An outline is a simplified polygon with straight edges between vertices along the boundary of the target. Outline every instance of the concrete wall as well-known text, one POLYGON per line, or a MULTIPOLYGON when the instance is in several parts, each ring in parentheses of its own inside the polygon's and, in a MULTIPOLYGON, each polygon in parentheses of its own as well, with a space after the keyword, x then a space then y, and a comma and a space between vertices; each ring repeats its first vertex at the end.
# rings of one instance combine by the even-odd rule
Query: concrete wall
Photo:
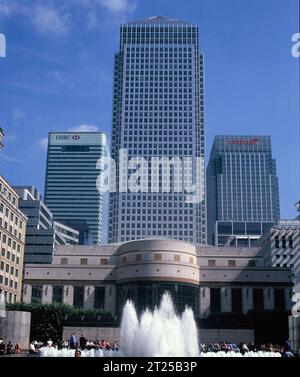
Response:
POLYGON ((294 351, 299 353, 300 356, 300 317, 297 317, 289 316, 289 335, 292 345, 292 347, 294 351))
POLYGON ((254 342, 254 329, 200 329, 199 332, 199 341, 207 344, 225 341, 228 341, 236 343, 244 342, 248 343, 250 342, 254 342))
POLYGON ((1 310, 0 315, 0 338, 4 338, 5 342, 11 341, 14 346, 17 342, 20 345, 21 349, 28 349, 30 338, 31 313, 27 312, 19 311, 11 311, 1 310))
MULTIPOLYGON (((201 329, 199 332, 199 341, 205 343, 213 343, 223 341, 229 341, 239 343, 242 341, 247 343, 254 342, 254 330, 250 329, 201 329)), ((105 339, 112 343, 116 340, 120 340, 120 328, 100 327, 64 327, 63 332, 63 340, 69 340, 74 331, 78 341, 82 333, 86 339, 97 340, 105 339)))
POLYGON ((92 340, 100 340, 104 339, 110 341, 108 342, 112 343, 120 338, 120 330, 117 326, 116 328, 110 327, 64 327, 63 330, 63 340, 69 340, 70 336, 75 332, 78 342, 81 335, 83 334, 87 340, 91 339, 92 340))

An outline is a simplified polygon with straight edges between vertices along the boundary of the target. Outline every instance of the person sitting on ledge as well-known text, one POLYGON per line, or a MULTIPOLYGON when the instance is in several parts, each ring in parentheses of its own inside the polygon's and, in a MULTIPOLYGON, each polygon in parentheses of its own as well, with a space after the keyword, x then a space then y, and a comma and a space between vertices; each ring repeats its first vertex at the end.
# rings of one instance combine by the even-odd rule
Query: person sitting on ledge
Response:
POLYGON ((4 355, 5 351, 5 344, 3 340, 4 339, 0 339, 0 355, 4 355))
POLYGON ((34 343, 34 342, 31 342, 29 346, 29 353, 31 354, 35 354, 39 352, 37 351, 34 343))
POLYGON ((21 350, 20 347, 20 346, 17 342, 14 349, 14 354, 19 354, 21 350))

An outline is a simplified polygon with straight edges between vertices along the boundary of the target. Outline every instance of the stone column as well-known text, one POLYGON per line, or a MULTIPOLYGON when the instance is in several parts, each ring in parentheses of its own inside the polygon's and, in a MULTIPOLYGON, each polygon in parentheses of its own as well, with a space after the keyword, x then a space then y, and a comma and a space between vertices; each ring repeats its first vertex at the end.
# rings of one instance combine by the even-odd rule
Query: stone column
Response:
POLYGON ((264 288, 264 306, 265 310, 273 310, 274 308, 275 303, 274 302, 274 289, 270 287, 266 288, 264 288))
POLYGON ((300 317, 289 316, 289 339, 290 337, 292 347, 294 351, 299 353, 299 357, 300 355, 300 317))
POLYGON ((44 304, 48 304, 52 303, 53 287, 50 285, 43 285, 42 292, 42 303, 44 304))
POLYGON ((94 307, 95 291, 95 287, 90 285, 84 287, 84 308, 87 309, 93 309, 94 307))
POLYGON ((284 289, 285 305, 285 310, 289 310, 291 309, 293 305, 292 301, 292 297, 291 297, 292 295, 291 290, 292 292, 292 288, 286 288, 284 289))
POLYGON ((26 303, 31 303, 32 291, 32 286, 29 284, 24 284, 23 289, 23 302, 26 303))
POLYGON ((199 314, 200 318, 205 318, 209 316, 210 314, 210 288, 206 287, 200 287, 199 292, 199 314))
POLYGON ((250 310, 253 309, 253 291, 251 287, 244 287, 242 292, 243 308, 243 313, 247 314, 246 313, 250 310))
POLYGON ((231 312, 232 310, 232 301, 231 288, 229 287, 222 287, 221 290, 221 312, 231 312))
POLYGON ((109 310, 112 314, 113 315, 115 315, 116 311, 116 286, 114 285, 107 285, 105 288, 105 310, 109 310))
POLYGON ((69 285, 63 287, 63 303, 67 305, 73 306, 74 287, 69 285))

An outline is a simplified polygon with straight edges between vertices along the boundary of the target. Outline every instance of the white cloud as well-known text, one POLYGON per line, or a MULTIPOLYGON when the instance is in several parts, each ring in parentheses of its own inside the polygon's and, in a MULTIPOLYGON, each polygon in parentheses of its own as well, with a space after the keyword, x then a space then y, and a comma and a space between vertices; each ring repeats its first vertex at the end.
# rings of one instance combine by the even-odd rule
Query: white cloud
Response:
POLYGON ((31 20, 34 25, 43 33, 48 34, 48 33, 56 37, 63 36, 67 35, 69 31, 70 21, 70 17, 69 13, 60 14, 56 9, 49 7, 37 6, 34 11, 31 20))
POLYGON ((14 16, 22 17, 28 21, 40 32, 49 36, 61 37, 67 35, 71 26, 71 20, 70 13, 61 10, 61 8, 56 8, 49 3, 37 1, 35 5, 31 4, 28 2, 20 3, 20 1, 10 0, 0 0, 0 19, 5 19, 14 16))
POLYGON ((24 112, 21 110, 17 108, 13 111, 13 112, 12 116, 14 120, 19 120, 23 118, 24 116, 24 112))
POLYGON ((45 150, 47 149, 48 145, 48 137, 44 137, 46 138, 42 138, 37 142, 40 147, 45 150))
POLYGON ((83 124, 76 127, 68 129, 68 132, 98 132, 99 130, 97 126, 91 125, 83 124))
POLYGON ((114 14, 127 13, 133 13, 136 8, 136 1, 132 0, 100 0, 101 5, 109 11, 114 14))

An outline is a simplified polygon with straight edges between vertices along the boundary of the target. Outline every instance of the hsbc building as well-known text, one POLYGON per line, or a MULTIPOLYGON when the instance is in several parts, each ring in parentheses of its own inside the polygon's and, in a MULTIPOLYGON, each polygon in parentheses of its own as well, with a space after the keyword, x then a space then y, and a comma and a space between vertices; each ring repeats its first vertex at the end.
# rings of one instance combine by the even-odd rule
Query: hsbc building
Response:
POLYGON ((108 154, 107 138, 105 133, 101 132, 67 132, 65 133, 49 133, 45 186, 45 202, 52 212, 55 219, 73 227, 80 231, 80 244, 103 244, 107 242, 107 199, 98 190, 96 184, 99 173, 97 166, 98 159, 108 154))

